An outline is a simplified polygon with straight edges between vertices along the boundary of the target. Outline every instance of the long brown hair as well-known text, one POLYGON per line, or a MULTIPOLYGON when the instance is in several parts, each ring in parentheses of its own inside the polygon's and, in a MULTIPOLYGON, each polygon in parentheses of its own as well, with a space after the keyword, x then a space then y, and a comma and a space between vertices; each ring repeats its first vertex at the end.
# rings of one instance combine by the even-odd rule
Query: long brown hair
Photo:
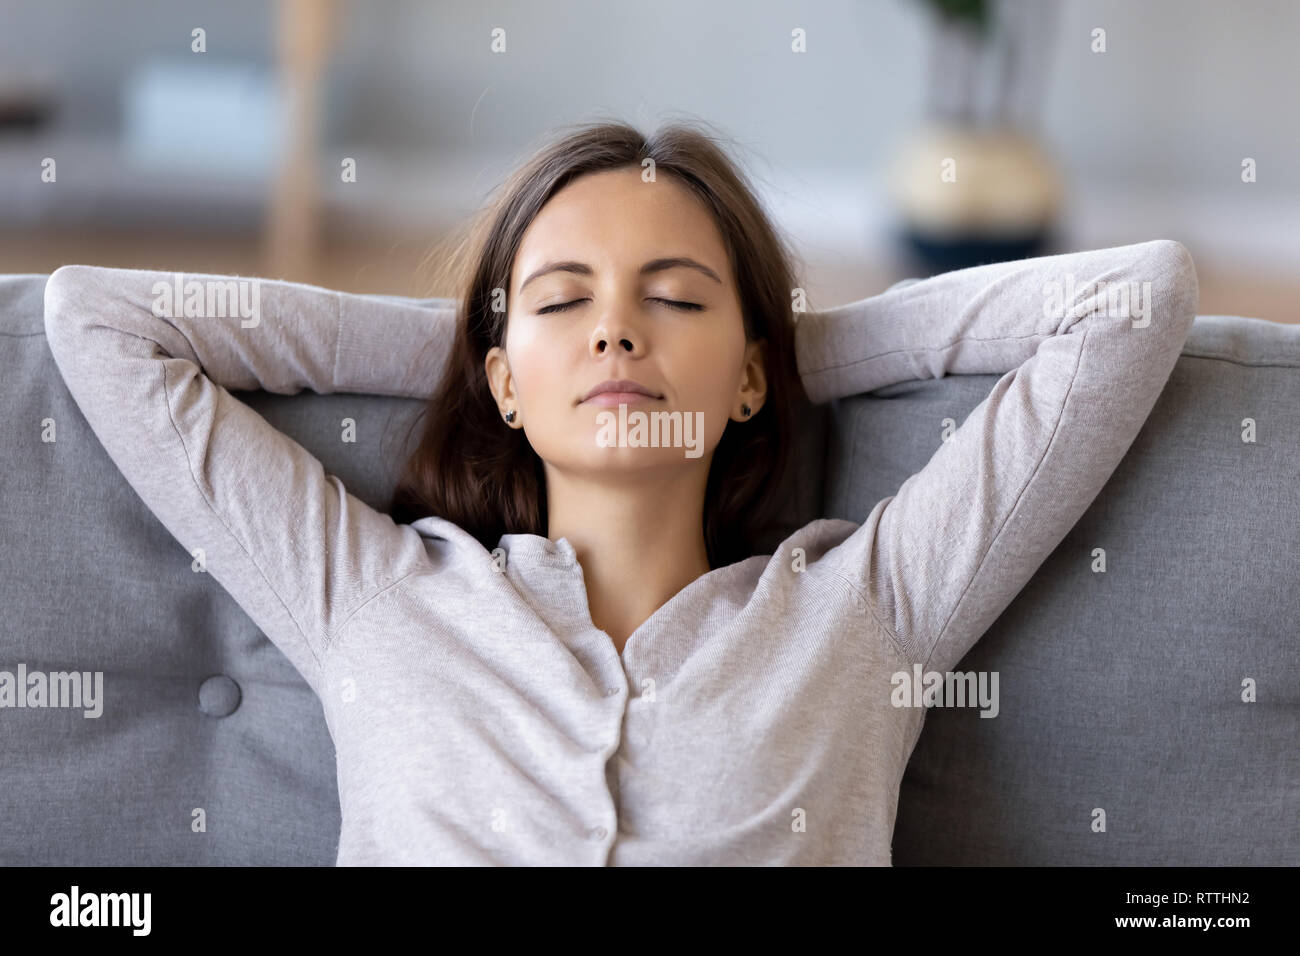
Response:
POLYGON ((508 289, 510 272, 524 232, 548 200, 569 182, 586 173, 628 167, 643 169, 651 159, 655 176, 672 175, 704 203, 720 230, 738 288, 747 341, 765 340, 766 401, 749 421, 728 423, 713 456, 706 488, 704 535, 711 568, 723 566, 754 555, 757 535, 779 515, 781 483, 790 464, 795 402, 806 401, 794 358, 794 251, 772 225, 745 177, 713 140, 717 136, 684 122, 668 126, 648 137, 622 122, 600 122, 560 131, 507 179, 449 255, 438 249, 440 277, 457 302, 455 340, 438 388, 419 416, 425 418, 421 437, 399 475, 389 510, 394 520, 405 524, 433 514, 456 523, 492 551, 503 533, 548 534, 544 466, 522 430, 506 427, 488 385, 484 362, 489 348, 505 345, 506 312, 492 309, 494 289, 508 289))

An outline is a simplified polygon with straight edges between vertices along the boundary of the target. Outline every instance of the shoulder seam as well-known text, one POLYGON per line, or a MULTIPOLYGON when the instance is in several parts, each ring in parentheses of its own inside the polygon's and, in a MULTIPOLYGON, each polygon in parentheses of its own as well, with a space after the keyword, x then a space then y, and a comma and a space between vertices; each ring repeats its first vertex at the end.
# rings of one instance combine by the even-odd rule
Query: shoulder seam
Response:
POLYGON ((332 643, 332 638, 343 630, 343 629, 360 610, 372 601, 403 582, 412 576, 422 572, 424 568, 415 568, 393 581, 381 586, 376 590, 365 597, 354 607, 348 612, 342 621, 328 632, 328 643, 332 643))
POLYGON ((834 568, 830 568, 831 573, 845 584, 866 609, 867 614, 883 631, 890 640, 893 649, 903 657, 906 663, 915 663, 918 659, 916 643, 910 639, 902 637, 880 617, 875 606, 861 591, 851 579, 834 568))

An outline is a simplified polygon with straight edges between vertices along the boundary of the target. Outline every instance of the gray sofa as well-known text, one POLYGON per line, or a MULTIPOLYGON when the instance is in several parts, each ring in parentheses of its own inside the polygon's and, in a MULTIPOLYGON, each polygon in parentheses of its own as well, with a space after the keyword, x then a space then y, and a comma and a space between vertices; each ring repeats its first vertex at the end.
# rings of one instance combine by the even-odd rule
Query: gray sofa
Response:
MULTIPOLYGON (((1098 499, 960 667, 999 673, 999 714, 984 720, 976 708, 931 710, 902 784, 894 842, 894 865, 1201 865, 1300 864, 1300 328, 1233 316, 1201 316, 1148 423, 1098 499), (1105 548, 1106 572, 1094 572, 1095 548, 1105 548), (1245 419, 1254 421, 1254 441, 1242 441, 1245 419)), ((213 579, 191 571, 185 552, 135 496, 83 420, 48 352, 43 329, 43 275, 0 276, 0 499, 1 671, 103 671, 107 705, 97 719, 69 709, 0 708, 0 864, 333 864, 339 823, 333 748, 319 704, 293 668, 213 579)), ((818 515, 859 521, 937 450, 943 418, 962 419, 991 389, 998 376, 954 376, 902 384, 827 406, 803 407, 803 462, 772 540, 818 515)), ((361 499, 382 508, 403 449, 402 432, 420 403, 374 396, 252 393, 239 396, 314 453, 361 499), (337 422, 348 415, 358 421, 356 445, 339 442, 337 422)))

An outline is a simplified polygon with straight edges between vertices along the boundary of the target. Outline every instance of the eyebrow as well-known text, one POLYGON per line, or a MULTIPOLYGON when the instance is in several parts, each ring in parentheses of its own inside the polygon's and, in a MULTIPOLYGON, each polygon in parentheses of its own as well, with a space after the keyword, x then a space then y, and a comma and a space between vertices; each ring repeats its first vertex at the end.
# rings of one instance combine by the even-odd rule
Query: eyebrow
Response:
MULTIPOLYGON (((680 267, 690 268, 698 271, 720 284, 724 283, 714 270, 692 258, 683 256, 657 258, 646 263, 639 269, 638 274, 643 276, 680 267)), ((586 276, 594 275, 594 271, 588 264, 573 260, 562 260, 548 263, 532 273, 520 286, 520 293, 533 280, 553 272, 561 271, 586 276)))

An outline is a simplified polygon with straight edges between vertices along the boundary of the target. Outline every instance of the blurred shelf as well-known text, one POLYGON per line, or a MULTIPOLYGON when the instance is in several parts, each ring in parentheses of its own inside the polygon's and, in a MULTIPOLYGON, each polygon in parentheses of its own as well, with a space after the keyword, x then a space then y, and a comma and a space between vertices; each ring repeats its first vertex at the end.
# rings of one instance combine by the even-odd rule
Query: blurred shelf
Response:
POLYGON ((225 175, 218 170, 198 169, 167 171, 141 165, 127 154, 118 140, 43 133, 0 136, 0 181, 6 184, 0 192, 0 222, 8 229, 24 227, 36 229, 80 227, 120 228, 133 225, 158 228, 185 228, 200 232, 240 230, 256 226, 260 219, 266 185, 260 178, 225 175), (42 181, 42 163, 47 156, 55 161, 56 182, 42 181))
MULTIPOLYGON (((264 228, 273 175, 232 171, 205 164, 200 153, 185 162, 160 167, 134 158, 117 139, 44 133, 0 136, 0 223, 6 229, 46 229, 90 228, 98 231, 160 229, 200 233, 246 233, 264 228), (56 161, 56 182, 42 182, 42 161, 49 156, 56 161)), ((326 228, 343 232, 417 235, 445 229, 473 211, 507 170, 468 156, 435 156, 419 152, 396 153, 362 145, 323 147, 319 169, 322 212, 326 228), (342 182, 341 165, 345 158, 356 161, 357 181, 342 182)))
MULTIPOLYGON (((126 156, 115 140, 45 134, 0 136, 0 272, 47 272, 67 262, 265 276, 260 247, 270 184, 267 176, 238 175, 196 165, 186 169, 151 169, 126 156), (41 182, 41 159, 54 156, 59 176, 55 184, 41 182)), ((1296 324, 1300 317, 1300 198, 1269 199, 1265 191, 1190 196, 1171 188, 1093 182, 1073 185, 1059 228, 1061 249, 1097 248, 1160 238, 1178 238, 1194 253, 1201 282, 1201 313, 1245 315, 1296 324)), ((294 279, 347 290, 423 295, 415 269, 437 238, 480 206, 518 159, 413 150, 395 151, 357 144, 320 150, 322 258, 294 279), (343 159, 356 160, 357 182, 341 182, 343 159)), ((807 267, 806 282, 813 307, 826 307, 873 295, 908 273, 890 236, 891 213, 876 173, 835 167, 774 171, 754 179, 761 197, 807 267)))

